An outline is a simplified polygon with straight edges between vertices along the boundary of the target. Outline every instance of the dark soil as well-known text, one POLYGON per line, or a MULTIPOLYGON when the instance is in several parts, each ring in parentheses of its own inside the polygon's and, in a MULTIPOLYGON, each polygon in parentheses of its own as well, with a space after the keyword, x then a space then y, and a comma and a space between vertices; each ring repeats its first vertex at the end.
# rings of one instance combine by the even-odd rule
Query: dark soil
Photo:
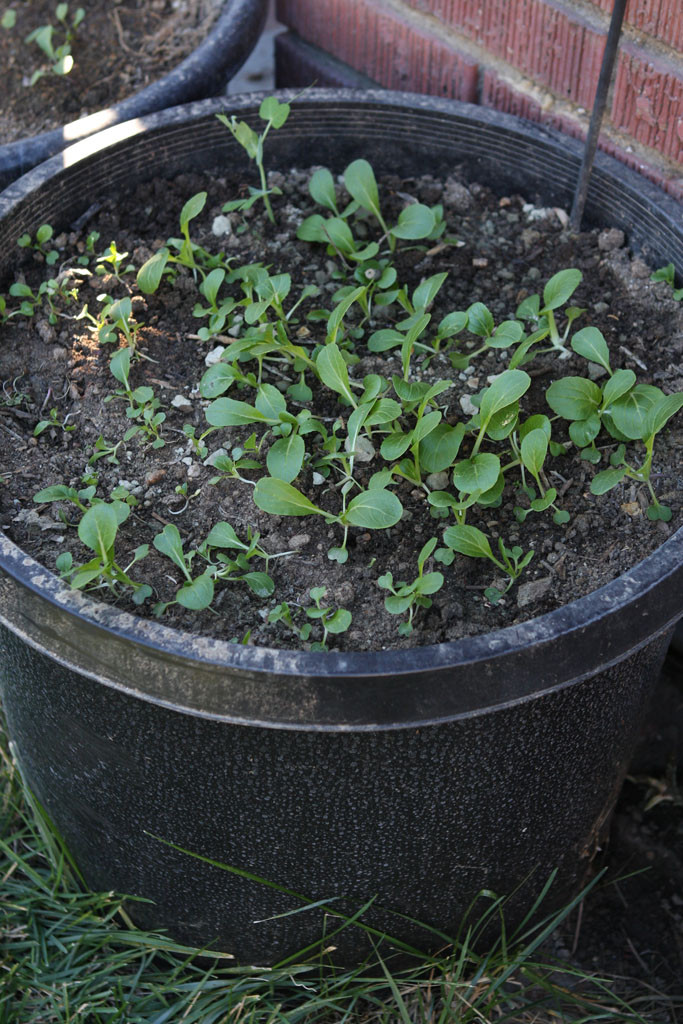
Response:
MULTIPOLYGON (((548 478, 571 517, 568 525, 554 525, 549 513, 530 515, 520 527, 512 509, 525 500, 510 485, 499 508, 473 510, 467 522, 536 554, 519 583, 494 607, 483 593, 501 575, 489 562, 458 557, 449 568, 428 561, 427 570, 443 570, 445 582, 430 608, 419 611, 412 636, 398 637, 398 618, 387 613, 377 578, 390 570, 395 581, 415 578, 417 552, 430 537, 440 537, 447 520, 431 518, 425 492, 403 480, 394 488, 406 511, 401 522, 386 531, 350 530, 348 563, 341 566, 327 558, 328 547, 341 542, 342 530, 318 517, 274 517, 255 508, 250 485, 226 478, 213 487, 214 468, 199 459, 182 431, 186 423, 203 432, 207 403, 196 390, 213 348, 230 343, 238 331, 200 343, 196 330, 207 321, 191 316, 198 294, 190 272, 150 297, 133 297, 144 359, 134 364, 132 383, 152 386, 167 416, 162 429, 165 446, 156 450, 135 438, 118 450, 119 464, 87 464, 99 436, 116 443, 130 425, 122 399, 103 403, 117 385, 107 367, 113 350, 99 346, 86 320, 14 319, 4 326, 0 365, 5 404, 0 403, 0 429, 7 443, 0 500, 0 524, 19 545, 50 568, 65 549, 81 564, 91 556, 55 506, 35 506, 33 496, 40 488, 58 483, 81 487, 84 474, 97 473, 100 498, 123 484, 140 502, 117 536, 118 562, 125 566, 138 544, 149 542, 150 554, 131 574, 153 586, 157 601, 172 601, 183 577, 150 543, 166 523, 178 526, 186 552, 202 542, 216 522, 227 519, 243 539, 249 526, 258 528, 268 553, 295 552, 269 564, 276 588, 271 598, 257 598, 242 583, 219 590, 212 610, 196 613, 172 605, 163 617, 168 624, 229 639, 250 634, 250 642, 266 646, 301 646, 289 628, 264 621, 274 606, 286 600, 302 625, 310 587, 326 585, 329 604, 352 611, 352 628, 329 641, 337 648, 363 649, 436 643, 521 622, 595 590, 651 553, 681 522, 683 483, 680 478, 681 418, 673 420, 656 445, 654 481, 657 493, 673 510, 672 522, 652 522, 644 515, 648 502, 644 488, 629 482, 598 498, 588 492, 592 475, 606 464, 615 443, 601 435, 602 464, 594 468, 575 451, 551 460, 548 478), (52 407, 73 432, 54 426, 35 438, 32 430, 52 407)), ((627 251, 621 232, 592 230, 572 238, 563 211, 534 209, 520 196, 497 196, 482 186, 427 180, 383 180, 380 194, 394 219, 410 194, 428 203, 443 202, 449 232, 459 244, 405 247, 396 259, 399 277, 411 292, 424 276, 449 271, 432 311, 432 323, 479 300, 487 303, 497 323, 514 315, 518 303, 564 267, 579 267, 584 278, 571 302, 588 310, 578 325, 594 324, 607 338, 613 367, 632 367, 640 380, 674 391, 683 388, 681 310, 666 283, 650 284, 650 269, 627 251)), ((303 345, 324 337, 324 328, 304 316, 311 307, 326 305, 341 282, 331 277, 337 266, 321 247, 295 240, 296 225, 314 208, 306 187, 309 173, 270 176, 285 194, 276 201, 276 228, 257 209, 229 216, 229 232, 216 238, 223 202, 245 192, 245 182, 195 176, 141 185, 134 195, 103 201, 87 223, 57 240, 62 270, 74 265, 88 232, 99 230, 98 252, 113 239, 138 268, 169 236, 178 236, 178 212, 187 198, 203 189, 210 195, 204 212, 192 223, 192 240, 214 252, 222 247, 239 264, 263 260, 274 273, 287 270, 294 283, 287 307, 305 283, 318 284, 322 293, 301 306, 295 330, 303 345)), ((456 371, 442 353, 423 372, 414 358, 413 375, 454 381, 440 399, 450 422, 469 417, 467 400, 508 364, 509 352, 491 351, 466 372, 456 371)), ((559 373, 588 375, 588 363, 574 355, 560 366, 556 357, 540 356, 530 365, 533 387, 522 403, 524 413, 547 412, 543 390, 559 373)), ((135 287, 132 273, 121 284, 111 277, 83 276, 78 299, 96 312, 99 292, 122 296, 135 287)), ((324 509, 339 509, 339 492, 305 468, 294 484, 324 509)), ((363 355, 350 372, 359 380, 367 373, 402 374, 398 354, 363 355)), ((206 440, 210 451, 230 450, 253 432, 251 427, 219 431, 206 440)), ((41 256, 24 256, 23 274, 34 289, 45 274, 41 256)), ((382 462, 378 453, 356 473, 362 486, 382 462)), ((329 408, 313 401, 314 414, 332 419, 349 414, 341 407, 329 408)), ((377 309, 371 330, 388 325, 387 312, 377 309)), ((253 402, 253 391, 232 389, 230 396, 253 402)), ((116 597, 121 606, 134 611, 129 592, 116 597)), ((557 439, 567 438, 565 421, 557 421, 557 439)), ((447 482, 427 481, 432 489, 449 488, 447 482)), ((263 473, 248 469, 243 475, 255 481, 263 473)), ((151 615, 153 599, 138 611, 151 615)), ((374 229, 360 221, 356 233, 374 229)))
MULTIPOLYGON (((0 66, 3 70, 3 100, 0 112, 0 144, 41 133, 120 102, 166 74, 192 52, 204 38, 220 10, 223 0, 193 0, 179 4, 173 0, 120 0, 89 0, 81 4, 87 12, 70 47, 75 66, 67 75, 44 74, 32 87, 28 84, 34 72, 50 65, 36 43, 25 43, 26 36, 41 25, 55 25, 54 45, 60 45, 65 39, 54 15, 57 0, 16 0, 2 7, 16 11, 16 23, 12 29, 0 29, 0 66)), ((69 23, 79 4, 75 1, 69 4, 69 23)))

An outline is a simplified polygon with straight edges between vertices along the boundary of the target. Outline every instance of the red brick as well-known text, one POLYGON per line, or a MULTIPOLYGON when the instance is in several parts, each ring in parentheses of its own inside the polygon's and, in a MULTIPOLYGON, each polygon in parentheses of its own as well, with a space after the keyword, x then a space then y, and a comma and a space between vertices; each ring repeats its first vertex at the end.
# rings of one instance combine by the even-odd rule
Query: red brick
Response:
POLYGON ((455 32, 463 35, 556 93, 584 106, 592 102, 606 35, 597 29, 568 3, 556 0, 427 0, 406 0, 413 9, 440 19, 455 32))
MULTIPOLYGON (((325 0, 278 0, 280 20, 297 31, 300 36, 386 87, 407 89, 475 101, 478 79, 486 68, 510 79, 519 71, 549 92, 556 102, 567 101, 588 111, 592 107, 606 36, 577 11, 580 0, 325 0), (472 45, 475 56, 462 52, 472 45)), ((683 161, 683 60, 661 56, 661 44, 638 45, 623 41, 611 101, 611 121, 626 139, 660 153, 673 163, 683 161)), ((629 10, 633 20, 649 18, 649 27, 683 22, 683 0, 677 0, 678 11, 666 0, 632 0, 629 10)), ((594 0, 596 7, 613 0, 594 0)))
MULTIPOLYGON (((660 40, 675 50, 683 51, 683 6, 680 0, 630 0, 626 10, 625 22, 638 31, 660 40)), ((597 7, 610 14, 613 7, 613 0, 589 0, 597 7)))
MULTIPOLYGON (((488 45, 486 38, 504 19, 513 18, 514 4, 495 2, 491 0, 464 0, 408 0, 413 8, 442 19, 469 37, 488 45), (510 15, 506 11, 506 6, 511 9, 510 15)), ((683 50, 683 5, 680 0, 630 0, 626 10, 625 23, 638 31, 660 40, 675 50, 683 50)), ((558 0, 558 5, 570 19, 581 16, 582 0, 558 0)), ((597 10, 603 12, 605 29, 615 0, 587 0, 597 10)))
POLYGON ((683 162, 683 66, 676 67, 673 63, 653 56, 646 51, 631 45, 625 45, 619 55, 614 86, 611 120, 616 127, 625 131, 642 144, 658 151, 673 161, 683 162))
POLYGON ((278 0, 277 15, 281 22, 294 30, 306 41, 323 48, 352 67, 388 88, 408 90, 474 102, 477 94, 478 65, 476 61, 443 42, 435 32, 416 30, 391 8, 373 0, 278 0))
MULTIPOLYGON (((481 100, 482 104, 526 119, 538 123, 546 124, 576 138, 585 138, 585 128, 576 118, 566 112, 543 109, 536 99, 510 83, 493 71, 487 70, 483 74, 481 100)), ((621 146, 605 135, 601 135, 599 145, 600 149, 634 169, 678 200, 683 200, 683 176, 673 177, 668 168, 659 167, 621 146)))

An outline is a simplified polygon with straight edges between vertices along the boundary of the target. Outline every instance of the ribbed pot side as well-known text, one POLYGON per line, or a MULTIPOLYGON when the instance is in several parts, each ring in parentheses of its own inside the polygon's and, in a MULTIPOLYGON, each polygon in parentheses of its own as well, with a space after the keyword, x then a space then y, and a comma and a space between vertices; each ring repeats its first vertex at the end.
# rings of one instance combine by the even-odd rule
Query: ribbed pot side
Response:
MULTIPOLYGON (((422 949, 440 942, 405 916, 454 934, 467 907, 483 888, 510 895, 509 922, 514 926, 555 868, 558 874, 546 908, 561 905, 588 879, 676 619, 683 615, 683 530, 632 571, 593 594, 536 620, 486 636, 411 651, 319 654, 271 651, 187 636, 69 591, 0 536, 0 675, 9 733, 29 783, 56 823, 91 885, 146 897, 130 909, 144 927, 166 927, 181 941, 224 948, 243 961, 274 962, 321 937, 325 914, 320 908, 272 919, 305 903, 321 901, 349 914, 374 897, 365 921, 422 949), (288 893, 190 856, 183 849, 276 884, 288 893)), ((476 179, 565 206, 579 159, 578 146, 554 134, 478 108, 422 97, 315 90, 296 100, 289 123, 269 143, 266 160, 271 169, 320 162, 340 171, 353 157, 366 156, 377 170, 441 173, 457 164, 476 179)), ((15 237, 45 221, 64 228, 108 188, 128 188, 154 173, 242 164, 242 156, 213 115, 222 104, 210 101, 110 130, 36 169, 0 196, 0 277, 7 274, 15 237)), ((683 268, 683 232, 675 205, 626 170, 600 157, 587 215, 596 223, 624 226, 635 249, 683 268)), ((334 939, 337 960, 357 961, 369 948, 361 930, 352 927, 334 939)), ((243 96, 230 108, 253 120, 259 102, 243 96)))

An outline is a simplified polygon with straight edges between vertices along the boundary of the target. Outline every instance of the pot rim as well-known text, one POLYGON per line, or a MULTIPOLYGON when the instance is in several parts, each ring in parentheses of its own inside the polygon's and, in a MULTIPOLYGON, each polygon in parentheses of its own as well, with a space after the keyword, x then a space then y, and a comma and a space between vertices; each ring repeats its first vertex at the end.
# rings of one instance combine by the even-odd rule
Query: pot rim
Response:
MULTIPOLYGON (((408 650, 337 652, 308 652, 244 646, 187 633, 155 621, 140 618, 71 589, 0 533, 0 620, 30 645, 43 649, 46 635, 55 646, 49 655, 92 678, 143 699, 201 716, 278 728, 337 729, 396 728, 468 716, 485 708, 508 706, 541 693, 562 688, 618 661, 672 626, 683 610, 683 532, 681 528, 652 554, 624 574, 595 591, 542 616, 490 633, 408 650), (185 681, 188 668, 196 674, 191 687, 185 681)), ((31 191, 103 149, 182 121, 203 119, 219 110, 257 110, 262 93, 189 104, 116 126, 74 145, 27 174, 0 195, 0 218, 30 198, 31 191)), ((405 93, 315 89, 302 96, 292 90, 275 92, 281 100, 298 97, 300 107, 308 112, 335 102, 346 108, 380 109, 405 107, 500 127, 552 150, 558 143, 579 162, 581 145, 555 131, 520 122, 509 115, 453 101, 405 93)), ((602 173, 614 175, 671 215, 673 202, 648 182, 602 153, 598 161, 602 173)))

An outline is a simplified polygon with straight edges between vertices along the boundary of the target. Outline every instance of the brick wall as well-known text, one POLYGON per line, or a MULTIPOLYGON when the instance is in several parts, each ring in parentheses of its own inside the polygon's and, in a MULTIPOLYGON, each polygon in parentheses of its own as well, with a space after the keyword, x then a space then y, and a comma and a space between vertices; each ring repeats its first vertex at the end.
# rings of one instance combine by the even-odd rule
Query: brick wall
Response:
MULTIPOLYGON (((356 73, 386 88, 410 90, 476 102, 534 120, 550 123, 578 137, 585 133, 596 86, 613 0, 277 0, 278 19, 292 31, 279 39, 278 85, 339 84, 356 73)), ((633 166, 674 195, 683 200, 683 0, 630 0, 600 147, 633 166)))

